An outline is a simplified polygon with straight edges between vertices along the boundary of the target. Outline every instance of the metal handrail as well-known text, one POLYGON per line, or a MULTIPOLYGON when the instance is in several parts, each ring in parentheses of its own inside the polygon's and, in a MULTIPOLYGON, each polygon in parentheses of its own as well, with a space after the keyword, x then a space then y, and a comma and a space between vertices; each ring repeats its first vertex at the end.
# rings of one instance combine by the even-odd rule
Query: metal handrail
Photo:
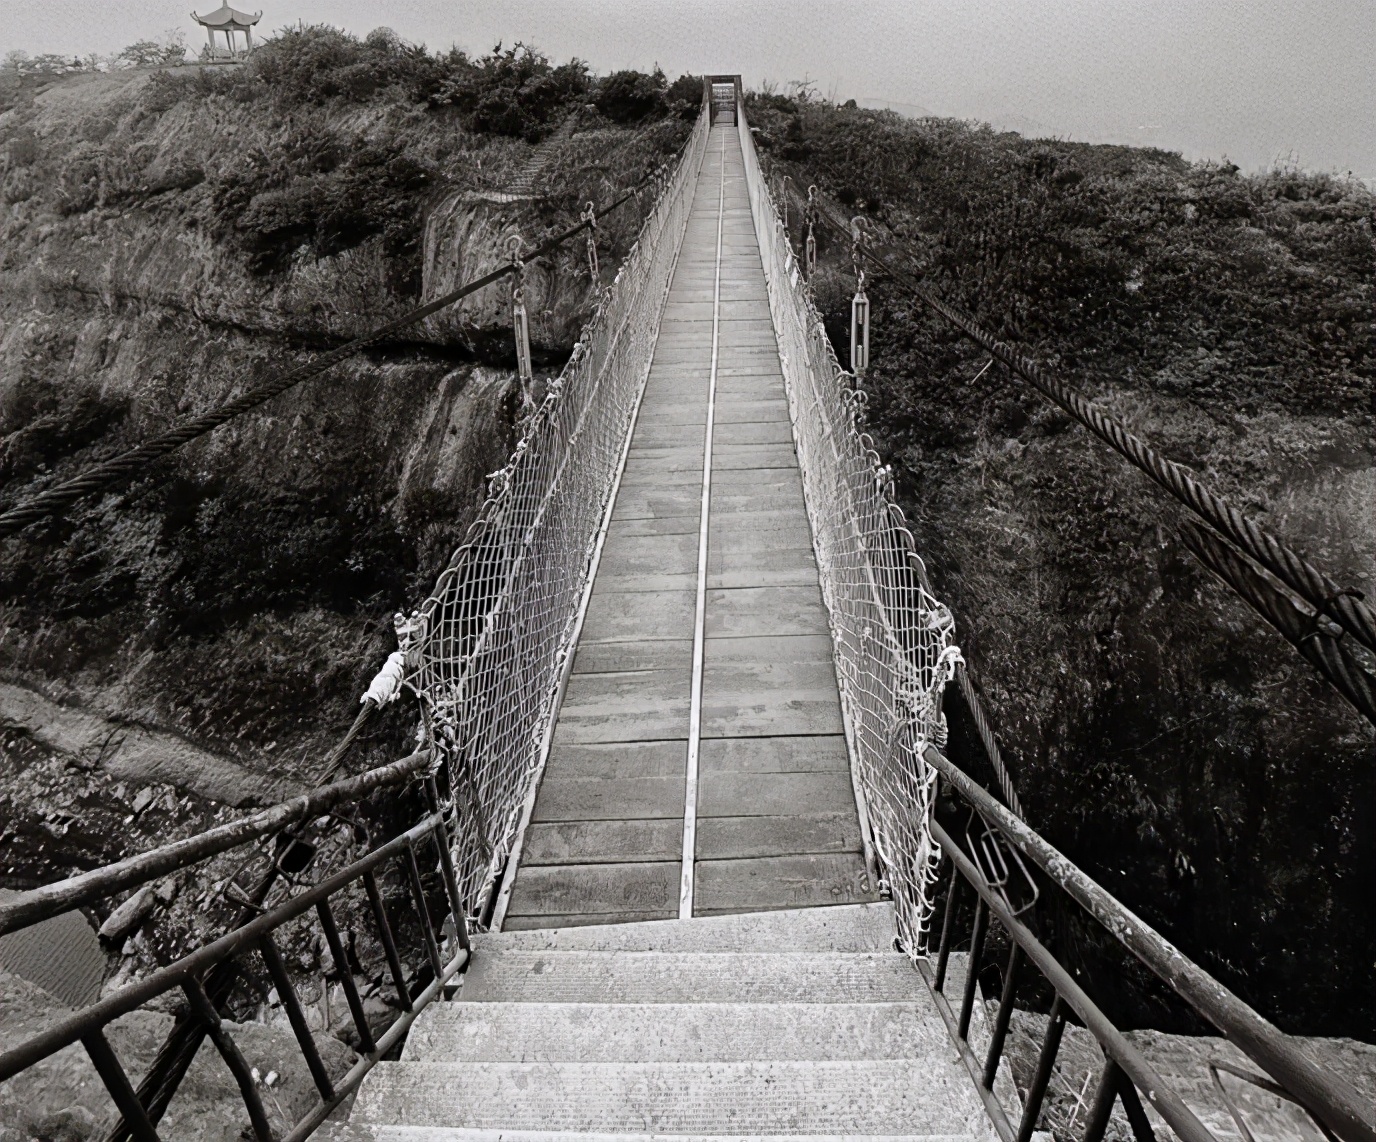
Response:
MULTIPOLYGON (((1349 1084, 1334 1073, 1321 1069, 1293 1040, 1185 955, 999 802, 934 747, 928 745, 924 756, 943 778, 978 813, 981 819, 1040 869, 1200 1015, 1267 1072, 1287 1091, 1290 1096, 1345 1142, 1376 1142, 1376 1129, 1369 1107, 1349 1084)), ((960 854, 938 824, 933 826, 946 853, 968 880, 960 854)), ((950 899, 940 957, 949 953, 950 899)))
MULTIPOLYGON (((285 1136, 291 1142, 306 1137, 357 1087, 368 1072, 400 1040, 418 1013, 468 964, 469 946, 465 916, 452 865, 452 843, 433 779, 425 781, 430 808, 421 822, 339 871, 164 968, 63 1019, 36 1036, 0 1054, 0 1083, 75 1043, 82 1043, 122 1118, 121 1128, 141 1142, 156 1142, 158 1134, 148 1109, 135 1090, 103 1031, 111 1022, 170 991, 181 989, 190 1004, 190 1018, 212 1039, 237 1083, 258 1142, 275 1142, 255 1080, 204 987, 210 972, 235 957, 256 950, 270 974, 320 1096, 316 1106, 285 1136), (361 1060, 338 1082, 331 1080, 313 1040, 298 996, 271 934, 313 908, 331 951, 359 1041, 361 1060), (375 1037, 367 1020, 330 905, 331 897, 360 881, 365 890, 396 993, 399 1015, 382 1035, 375 1037), (423 966, 432 972, 432 982, 413 998, 377 880, 377 873, 386 862, 401 860, 413 910, 421 926, 423 966), (454 934, 454 950, 443 960, 435 924, 425 897, 416 850, 426 842, 434 846, 454 934)), ((414 778, 423 768, 414 756, 374 774, 390 771, 414 778)))
POLYGON ((429 764, 429 751, 421 751, 401 760, 330 785, 190 837, 18 895, 0 907, 0 935, 25 928, 59 914, 104 899, 265 836, 271 835, 314 817, 339 804, 355 802, 374 790, 405 783, 421 773, 429 764))
MULTIPOLYGON (((956 1030, 957 1040, 968 1047, 968 1033, 980 953, 987 935, 987 915, 992 914, 1005 928, 1020 953, 1011 958, 989 1053, 982 1071, 971 1075, 982 1089, 991 1089, 1012 1010, 1013 990, 1023 957, 1030 961, 1054 988, 1056 994, 1046 1040, 1018 1130, 1014 1135, 1002 1113, 994 1120, 1004 1142, 1026 1142, 1034 1129, 1064 1025, 1064 1007, 1072 1009, 1098 1041, 1107 1058, 1141 1092, 1183 1142, 1218 1142, 1172 1089, 1156 1073, 1139 1050, 1127 1040, 1053 956, 1015 916, 1005 899, 991 887, 978 865, 966 855, 939 822, 932 821, 933 834, 960 876, 975 889, 978 898, 970 957, 967 967, 962 1007, 956 1030)), ((927 963, 920 966, 939 999, 949 1025, 950 1007, 942 992, 943 982, 927 963)), ((951 924, 945 924, 938 966, 943 970, 950 952, 951 924)), ((1098 1142, 1107 1123, 1106 1115, 1096 1135, 1087 1131, 1082 1142, 1098 1142)), ((947 917, 953 915, 955 879, 947 903, 947 917)), ((1113 1073, 1100 1081, 1115 1082, 1113 1073)), ((969 1065, 968 1050, 962 1055, 969 1065)))

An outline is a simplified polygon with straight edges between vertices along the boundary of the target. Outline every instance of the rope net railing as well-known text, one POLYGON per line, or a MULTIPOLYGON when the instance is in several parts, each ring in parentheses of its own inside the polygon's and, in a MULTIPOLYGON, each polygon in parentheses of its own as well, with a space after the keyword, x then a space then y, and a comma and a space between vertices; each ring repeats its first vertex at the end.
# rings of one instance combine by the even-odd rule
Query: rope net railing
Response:
POLYGON ((761 170, 742 105, 738 113, 747 187, 764 267, 823 594, 828 611, 850 750, 878 858, 892 894, 903 944, 913 956, 925 949, 938 855, 928 824, 937 775, 922 756, 927 744, 944 744, 947 730, 941 708, 942 691, 961 661, 950 610, 928 591, 925 571, 900 508, 895 503, 891 476, 863 430, 866 396, 837 360, 761 170))
POLYGON ((651 362, 660 317, 691 206, 692 184, 707 144, 709 122, 702 114, 672 173, 666 176, 644 226, 562 372, 526 422, 522 438, 506 466, 490 478, 489 494, 468 534, 404 633, 405 681, 420 699, 424 735, 449 772, 458 824, 454 860, 460 893, 471 915, 482 915, 513 846, 525 803, 542 763, 543 744, 569 654, 602 520, 651 362))

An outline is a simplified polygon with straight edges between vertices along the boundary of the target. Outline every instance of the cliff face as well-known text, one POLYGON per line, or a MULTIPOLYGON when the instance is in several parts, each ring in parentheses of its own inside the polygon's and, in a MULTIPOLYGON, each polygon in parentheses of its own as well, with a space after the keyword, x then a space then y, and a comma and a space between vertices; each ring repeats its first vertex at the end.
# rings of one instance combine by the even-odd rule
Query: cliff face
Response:
MULTIPOLYGON (((528 247, 575 221, 587 200, 606 202, 673 154, 687 126, 676 118, 617 125, 582 103, 589 81, 512 52, 483 61, 429 56, 376 34, 363 43, 318 30, 289 34, 246 67, 76 76, 0 89, 0 466, 7 504, 363 332, 507 260, 502 239, 516 230, 528 247), (510 133, 474 126, 473 85, 508 83, 507 65, 526 68, 522 98, 544 99, 510 133), (542 196, 513 202, 493 193, 523 172, 542 196), (536 156, 533 143, 573 116, 578 118, 536 156)), ((467 529, 518 435, 508 292, 502 283, 204 437, 129 485, 6 544, 0 555, 0 670, 8 682, 79 708, 119 739, 129 724, 146 727, 151 741, 190 739, 182 754, 200 759, 183 776, 161 755, 146 774, 107 771, 108 756, 72 756, 34 722, 41 700, 0 701, 6 734, 6 837, 15 855, 0 875, 19 887, 153 845, 182 816, 190 828, 217 802, 252 803, 308 778, 353 717, 361 691, 393 646, 391 612, 417 605, 467 529), (50 778, 64 766, 81 771, 66 791, 50 778)), ((527 270, 537 370, 557 373, 593 308, 583 241, 527 270)), ((357 768, 397 756, 411 729, 399 702, 351 762, 357 768)), ((599 232, 603 274, 608 281, 641 223, 634 201, 599 232)))
MULTIPOLYGON (((932 578, 957 617, 957 637, 986 700, 1032 824, 1114 893, 1261 1010, 1295 1033, 1376 1036, 1376 994, 1368 969, 1376 889, 1372 730, 1282 639, 1198 565, 1176 537, 1183 512, 1134 469, 1020 382, 986 365, 987 358, 880 273, 869 275, 873 316, 869 430, 889 463, 932 578)), ((1349 587, 1370 592, 1376 567, 1376 478, 1371 447, 1373 273, 1370 194, 1356 183, 1289 170, 1254 176, 1153 151, 1025 140, 962 124, 763 97, 751 117, 775 171, 874 221, 880 240, 902 246, 926 283, 1094 399, 1349 587)), ((1191 1024, 1068 919, 1047 931, 1111 1009, 1131 1024, 1186 1029, 1191 1024)), ((822 228, 816 295, 840 357, 847 359, 852 275, 849 242, 822 228)), ((983 780, 988 766, 956 700, 949 700, 955 755, 983 780)), ((802 203, 792 201, 795 238, 802 203)))

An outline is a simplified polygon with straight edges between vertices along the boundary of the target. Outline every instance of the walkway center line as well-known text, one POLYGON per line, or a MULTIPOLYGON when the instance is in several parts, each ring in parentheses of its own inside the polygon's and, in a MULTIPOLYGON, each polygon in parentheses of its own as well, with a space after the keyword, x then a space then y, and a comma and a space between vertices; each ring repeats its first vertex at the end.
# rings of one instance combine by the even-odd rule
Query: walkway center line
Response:
POLYGON ((726 146, 727 131, 723 130, 721 136, 718 213, 712 327, 712 345, 706 420, 702 484, 689 728, 688 732, 683 834, 683 850, 679 910, 680 920, 693 916, 698 774, 705 640, 705 602, 708 560, 715 392, 717 377, 719 344, 726 146))

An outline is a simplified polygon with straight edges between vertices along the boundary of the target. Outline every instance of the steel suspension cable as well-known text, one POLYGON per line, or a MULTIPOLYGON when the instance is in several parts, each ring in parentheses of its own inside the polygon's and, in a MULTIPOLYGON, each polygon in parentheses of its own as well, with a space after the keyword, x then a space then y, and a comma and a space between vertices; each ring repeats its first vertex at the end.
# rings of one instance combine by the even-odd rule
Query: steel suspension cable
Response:
POLYGON ((1269 623, 1367 719, 1376 725, 1376 687, 1370 674, 1357 663, 1330 631, 1323 629, 1321 616, 1307 614, 1276 588, 1220 535, 1188 519, 1181 529, 1182 538, 1196 558, 1246 601, 1269 623))
MULTIPOLYGON (((1049 374, 982 327, 972 316, 942 300, 909 273, 888 263, 873 249, 865 248, 862 255, 910 289, 914 296, 1099 437, 1307 601, 1317 611, 1327 615, 1368 649, 1376 652, 1376 613, 1366 604, 1360 592, 1340 587, 1333 579, 1200 482, 1182 466, 1166 458, 1066 382, 1049 374)), ((850 233, 823 209, 816 214, 847 238, 850 233)))
POLYGON ((519 266, 549 254, 633 198, 657 176, 653 174, 600 211, 584 215, 579 223, 541 245, 524 257, 465 284, 293 370, 272 379, 207 412, 191 418, 129 450, 97 464, 77 476, 41 492, 0 514, 0 537, 12 536, 34 522, 59 512, 87 496, 113 484, 175 450, 354 355, 470 295, 518 271, 519 266))

